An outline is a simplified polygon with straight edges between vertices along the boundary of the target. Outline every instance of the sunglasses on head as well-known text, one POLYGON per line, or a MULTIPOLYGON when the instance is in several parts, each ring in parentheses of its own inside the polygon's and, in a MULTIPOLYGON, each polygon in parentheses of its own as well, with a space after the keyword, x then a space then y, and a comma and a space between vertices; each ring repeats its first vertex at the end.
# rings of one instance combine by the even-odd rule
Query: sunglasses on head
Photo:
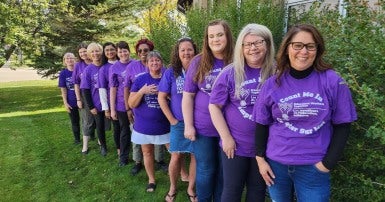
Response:
POLYGON ((139 53, 139 54, 143 52, 144 53, 146 53, 150 50, 146 48, 144 49, 139 49, 138 48, 137 53, 139 53))

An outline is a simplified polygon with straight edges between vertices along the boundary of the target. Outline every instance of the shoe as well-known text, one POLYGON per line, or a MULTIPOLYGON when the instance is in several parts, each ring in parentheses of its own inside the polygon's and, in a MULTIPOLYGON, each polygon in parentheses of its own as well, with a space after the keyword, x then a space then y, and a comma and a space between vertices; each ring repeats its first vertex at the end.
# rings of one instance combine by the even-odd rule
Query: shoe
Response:
POLYGON ((187 191, 186 194, 188 198, 189 201, 192 202, 196 202, 197 200, 197 195, 190 195, 187 191))
POLYGON ((123 167, 129 164, 126 162, 119 162, 119 167, 123 167))
POLYGON ((100 149, 101 147, 100 151, 102 156, 106 156, 107 155, 107 151, 106 147, 101 146, 100 149))
POLYGON ((77 145, 78 145, 82 142, 79 140, 74 140, 74 144, 77 145))
POLYGON ((157 162, 156 165, 156 170, 161 170, 167 173, 168 173, 168 164, 167 164, 163 161, 159 161, 161 162, 157 162))
POLYGON ((175 192, 175 193, 170 195, 168 191, 165 196, 165 202, 174 202, 176 198, 177 192, 175 192))
POLYGON ((81 151, 81 152, 83 155, 87 155, 89 153, 89 149, 85 151, 81 151))
POLYGON ((134 167, 131 169, 131 174, 134 176, 139 173, 142 168, 143 167, 141 163, 135 163, 134 167))
POLYGON ((156 188, 156 184, 154 183, 149 183, 146 187, 146 192, 154 192, 156 188))

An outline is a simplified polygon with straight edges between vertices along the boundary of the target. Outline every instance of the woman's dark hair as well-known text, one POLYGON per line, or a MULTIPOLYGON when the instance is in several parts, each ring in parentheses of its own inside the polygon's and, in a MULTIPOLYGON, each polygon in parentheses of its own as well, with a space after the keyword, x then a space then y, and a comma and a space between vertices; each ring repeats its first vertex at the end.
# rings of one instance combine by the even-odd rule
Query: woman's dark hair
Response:
POLYGON ((153 51, 154 50, 154 46, 153 42, 146 38, 142 38, 144 39, 141 39, 136 43, 135 48, 136 54, 138 51, 138 49, 141 44, 147 44, 149 47, 150 51, 153 51))
POLYGON ((205 29, 204 37, 201 56, 201 60, 200 60, 197 72, 194 78, 194 81, 199 83, 203 81, 207 73, 210 72, 214 64, 214 56, 209 46, 208 37, 208 29, 210 26, 221 25, 223 26, 227 41, 226 47, 223 51, 223 56, 224 66, 226 66, 232 62, 233 56, 234 44, 233 40, 234 41, 231 30, 229 24, 224 20, 219 20, 214 20, 209 22, 205 29))
POLYGON ((290 69, 290 62, 288 52, 288 47, 292 41, 291 41, 294 36, 300 32, 307 32, 312 35, 314 40, 317 45, 317 51, 313 66, 316 71, 324 71, 332 68, 330 64, 326 63, 323 58, 325 51, 325 45, 324 40, 322 36, 318 30, 313 25, 307 24, 300 24, 298 25, 294 25, 286 34, 283 40, 277 53, 277 77, 276 82, 280 85, 279 80, 286 70, 290 69))
POLYGON ((84 60, 80 57, 79 52, 79 50, 83 48, 87 49, 88 45, 87 43, 83 42, 79 44, 77 48, 77 53, 76 54, 79 60, 79 62, 84 62, 84 60))
MULTIPOLYGON (((103 44, 103 48, 102 59, 102 65, 106 64, 108 61, 108 59, 105 55, 105 49, 106 47, 111 45, 112 46, 116 49, 117 49, 116 45, 114 43, 110 42, 107 42, 103 44)), ((116 56, 118 60, 119 60, 118 56, 116 56)))
POLYGON ((171 55, 170 59, 171 57, 170 65, 172 69, 173 67, 174 78, 176 78, 181 75, 182 75, 182 72, 183 66, 179 56, 179 45, 183 42, 190 42, 192 45, 194 50, 194 54, 195 56, 198 52, 197 46, 196 45, 192 39, 188 37, 184 37, 180 39, 179 39, 175 45, 174 46, 171 55))

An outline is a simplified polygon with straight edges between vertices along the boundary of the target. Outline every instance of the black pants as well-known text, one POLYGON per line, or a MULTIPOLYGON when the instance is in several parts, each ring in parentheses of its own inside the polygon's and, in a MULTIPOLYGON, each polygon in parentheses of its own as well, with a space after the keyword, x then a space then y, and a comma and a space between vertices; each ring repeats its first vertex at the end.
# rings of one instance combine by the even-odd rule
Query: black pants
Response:
POLYGON ((120 162, 127 163, 129 158, 129 152, 131 139, 131 135, 130 124, 128 118, 127 112, 122 112, 118 111, 117 114, 120 126, 120 162))
POLYGON ((104 112, 98 112, 96 116, 95 114, 94 117, 96 125, 96 130, 100 144, 102 145, 100 146, 107 148, 106 144, 105 131, 105 125, 104 120, 105 116, 104 112))
POLYGON ((72 130, 74 136, 74 140, 77 142, 80 142, 80 120, 79 111, 77 107, 73 107, 72 110, 71 108, 69 113, 68 113, 70 118, 72 130))
POLYGON ((120 133, 121 133, 119 120, 112 120, 113 130, 113 137, 115 145, 117 149, 120 149, 120 133))
POLYGON ((246 202, 265 202, 266 185, 261 175, 260 175, 257 163, 254 157, 246 157, 234 155, 234 159, 228 159, 224 152, 221 151, 222 164, 223 168, 223 178, 224 182, 222 195, 220 200, 223 202, 232 202, 241 201, 242 193, 246 185, 246 196, 245 198, 246 202))

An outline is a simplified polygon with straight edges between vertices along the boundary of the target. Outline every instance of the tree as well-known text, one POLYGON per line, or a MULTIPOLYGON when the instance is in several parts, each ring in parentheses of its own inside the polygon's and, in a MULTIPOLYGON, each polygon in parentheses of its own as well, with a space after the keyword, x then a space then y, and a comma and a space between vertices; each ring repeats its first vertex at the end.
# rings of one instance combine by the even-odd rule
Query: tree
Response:
POLYGON ((95 41, 101 43, 107 41, 117 42, 117 40, 124 40, 129 41, 129 38, 136 36, 139 31, 133 27, 137 19, 139 11, 152 6, 152 1, 148 0, 133 0, 129 1, 119 0, 89 0, 85 1, 69 0, 34 0, 26 1, 17 0, 0 3, 1 18, 0 23, 0 29, 1 33, 0 38, 1 47, 0 54, 1 58, 0 65, 4 63, 17 48, 24 56, 23 62, 37 69, 42 75, 47 76, 55 75, 62 66, 61 59, 63 53, 67 51, 76 52, 76 47, 79 43, 84 41, 88 42, 95 41))

